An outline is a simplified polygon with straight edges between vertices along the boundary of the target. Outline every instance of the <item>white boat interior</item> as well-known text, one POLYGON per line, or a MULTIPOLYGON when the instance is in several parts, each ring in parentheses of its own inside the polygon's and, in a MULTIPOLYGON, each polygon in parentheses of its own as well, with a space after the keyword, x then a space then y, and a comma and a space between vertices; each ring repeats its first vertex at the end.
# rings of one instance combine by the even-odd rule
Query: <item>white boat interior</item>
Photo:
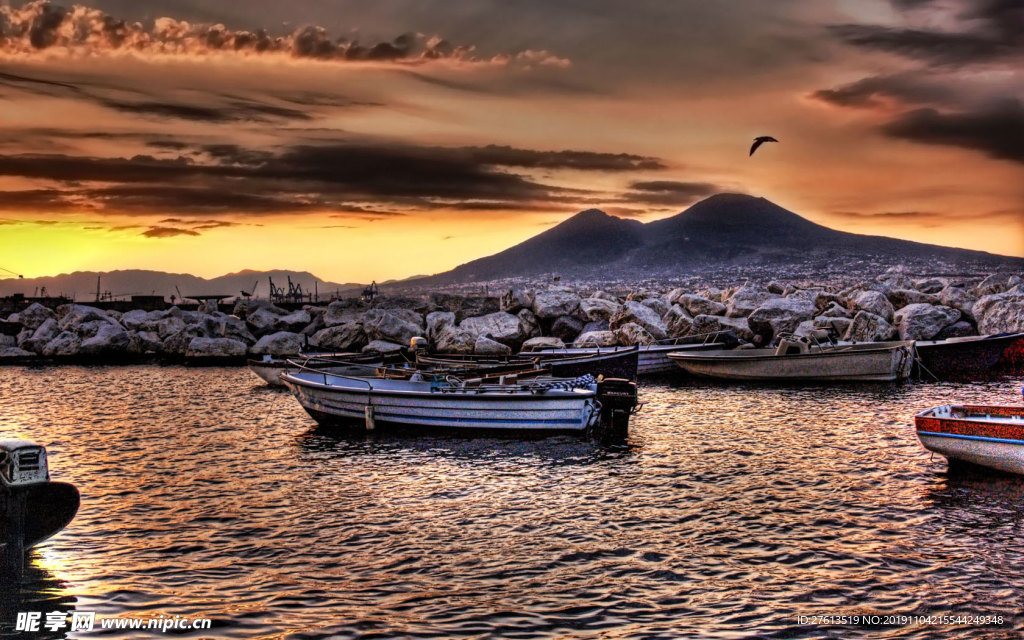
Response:
POLYGON ((479 379, 462 380, 451 376, 445 381, 428 380, 423 378, 403 379, 346 375, 308 369, 286 374, 286 378, 296 382, 342 390, 365 392, 383 392, 413 394, 462 394, 504 396, 511 394, 575 395, 592 395, 594 391, 593 381, 566 380, 551 378, 532 378, 520 383, 513 374, 503 377, 504 383, 483 385, 479 379))

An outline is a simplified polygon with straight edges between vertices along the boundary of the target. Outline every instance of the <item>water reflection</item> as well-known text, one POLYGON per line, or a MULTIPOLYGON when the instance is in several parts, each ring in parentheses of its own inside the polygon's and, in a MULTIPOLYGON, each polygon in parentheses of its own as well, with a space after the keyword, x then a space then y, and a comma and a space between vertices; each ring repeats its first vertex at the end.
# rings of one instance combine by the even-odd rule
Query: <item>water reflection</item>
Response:
POLYGON ((656 381, 641 388, 645 409, 636 416, 627 446, 607 448, 575 438, 520 440, 353 434, 317 427, 287 393, 265 388, 244 369, 110 368, 0 369, 4 427, 49 446, 53 477, 76 484, 83 494, 79 515, 68 529, 39 548, 24 588, 2 596, 6 621, 21 606, 91 609, 102 615, 192 615, 215 619, 214 638, 482 637, 849 637, 927 638, 960 633, 1010 637, 1024 631, 1017 597, 1024 540, 1019 533, 1024 480, 951 470, 921 448, 913 432, 913 413, 949 401, 1005 403, 1018 401, 1020 378, 969 384, 771 387, 762 385, 656 381), (1008 629, 931 628, 911 625, 850 629, 801 626, 796 615, 857 613, 986 613, 1007 615, 1008 629))
POLYGON ((510 460, 530 460, 538 463, 562 465, 586 465, 608 460, 620 461, 631 457, 640 446, 630 441, 621 444, 605 445, 589 440, 571 436, 519 439, 513 437, 491 438, 482 437, 474 438, 439 435, 420 436, 400 433, 370 433, 316 425, 295 438, 296 442, 301 451, 312 454, 318 459, 331 458, 366 456, 402 457, 410 455, 489 463, 497 463, 510 460))
POLYGON ((66 638, 66 630, 50 631, 43 627, 35 634, 13 631, 19 612, 41 612, 45 618, 45 612, 58 611, 70 613, 76 609, 77 599, 72 593, 68 582, 58 577, 58 564, 37 548, 28 554, 22 580, 17 585, 6 579, 0 583, 0 637, 44 639, 66 638))

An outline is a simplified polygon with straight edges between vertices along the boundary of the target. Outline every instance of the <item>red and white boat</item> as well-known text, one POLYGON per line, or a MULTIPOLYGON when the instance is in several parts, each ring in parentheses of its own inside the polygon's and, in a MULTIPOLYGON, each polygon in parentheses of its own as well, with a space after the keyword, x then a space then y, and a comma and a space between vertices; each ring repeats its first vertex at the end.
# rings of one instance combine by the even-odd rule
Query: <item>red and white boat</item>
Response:
POLYGON ((943 405, 925 411, 917 415, 915 419, 917 434, 923 446, 927 449, 945 456, 950 462, 961 461, 1009 473, 1024 474, 1024 406, 943 405))

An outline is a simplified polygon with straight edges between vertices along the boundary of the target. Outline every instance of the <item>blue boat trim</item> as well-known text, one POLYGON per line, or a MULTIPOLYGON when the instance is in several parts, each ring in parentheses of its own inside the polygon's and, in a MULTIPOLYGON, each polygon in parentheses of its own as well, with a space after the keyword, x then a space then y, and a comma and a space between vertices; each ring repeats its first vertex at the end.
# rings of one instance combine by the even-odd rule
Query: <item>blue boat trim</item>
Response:
MULTIPOLYGON (((380 419, 385 420, 389 418, 394 419, 412 420, 427 422, 433 422, 442 424, 469 423, 503 423, 556 425, 560 424, 571 425, 581 425, 583 421, 579 418, 565 419, 517 418, 456 417, 452 416, 439 417, 411 415, 378 410, 375 415, 380 419)), ((351 411, 341 407, 332 406, 326 403, 321 402, 312 404, 320 410, 330 410, 358 415, 359 411, 351 411)))
POLYGON ((1024 440, 1008 439, 1003 439, 990 437, 943 433, 936 432, 918 431, 918 436, 922 435, 960 439, 981 441, 999 443, 1024 445, 1024 440))

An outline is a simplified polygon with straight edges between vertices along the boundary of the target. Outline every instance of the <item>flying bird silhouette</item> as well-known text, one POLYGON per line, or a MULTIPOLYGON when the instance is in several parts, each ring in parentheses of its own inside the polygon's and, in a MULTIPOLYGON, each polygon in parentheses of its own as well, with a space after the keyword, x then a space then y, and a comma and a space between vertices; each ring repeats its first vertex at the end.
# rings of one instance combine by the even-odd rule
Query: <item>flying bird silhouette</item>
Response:
POLYGON ((773 137, 769 136, 760 136, 755 138, 753 144, 750 149, 748 157, 753 155, 760 145, 766 142, 778 142, 778 140, 773 137))

